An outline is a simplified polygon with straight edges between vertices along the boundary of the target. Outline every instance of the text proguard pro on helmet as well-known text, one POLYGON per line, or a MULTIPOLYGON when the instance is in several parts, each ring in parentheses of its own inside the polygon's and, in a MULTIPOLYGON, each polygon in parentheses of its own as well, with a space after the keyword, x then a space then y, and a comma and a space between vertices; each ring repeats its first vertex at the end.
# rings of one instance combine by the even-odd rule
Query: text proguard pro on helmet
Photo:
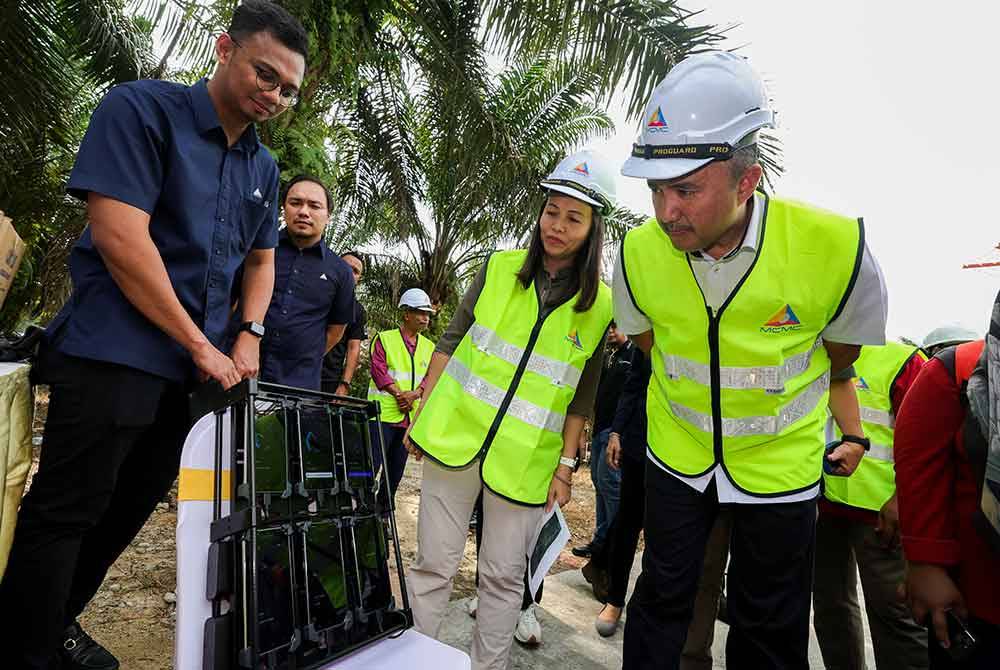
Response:
POLYGON ((543 189, 562 193, 592 205, 598 209, 601 214, 607 214, 613 209, 616 195, 616 176, 611 168, 609 161, 595 151, 587 149, 575 153, 561 161, 552 173, 540 184, 543 189))
POLYGON ((632 154, 621 169, 624 176, 655 180, 668 180, 687 174, 714 160, 727 160, 745 137, 753 142, 751 134, 763 128, 775 126, 775 116, 769 105, 767 93, 761 79, 744 58, 727 52, 711 51, 686 58, 671 69, 662 82, 655 88, 645 111, 639 139, 633 146, 632 154))

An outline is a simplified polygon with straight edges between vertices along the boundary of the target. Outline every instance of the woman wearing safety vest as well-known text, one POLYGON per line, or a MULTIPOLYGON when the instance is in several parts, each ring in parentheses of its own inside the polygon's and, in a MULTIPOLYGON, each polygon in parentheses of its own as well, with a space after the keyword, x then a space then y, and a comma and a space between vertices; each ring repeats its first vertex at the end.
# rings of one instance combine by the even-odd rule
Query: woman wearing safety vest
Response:
POLYGON ((436 638, 466 542, 468 522, 478 495, 482 490, 486 533, 479 558, 480 578, 478 611, 471 652, 474 670, 506 668, 522 598, 522 579, 533 535, 546 509, 569 502, 580 434, 593 407, 605 335, 613 314, 610 290, 600 279, 604 217, 613 207, 615 177, 605 161, 592 152, 584 150, 565 159, 541 185, 548 195, 527 250, 494 252, 478 275, 433 355, 425 382, 426 398, 404 440, 416 459, 425 456, 418 526, 418 553, 407 579, 416 629, 436 638))
POLYGON ((434 312, 429 296, 421 288, 410 288, 401 295, 398 307, 403 311, 401 327, 381 332, 372 340, 370 347, 370 379, 367 399, 378 403, 380 410, 380 424, 388 461, 385 471, 389 479, 391 493, 394 497, 404 471, 408 453, 403 445, 403 436, 415 413, 425 389, 424 380, 435 344, 420 333, 428 329, 430 317, 434 312))

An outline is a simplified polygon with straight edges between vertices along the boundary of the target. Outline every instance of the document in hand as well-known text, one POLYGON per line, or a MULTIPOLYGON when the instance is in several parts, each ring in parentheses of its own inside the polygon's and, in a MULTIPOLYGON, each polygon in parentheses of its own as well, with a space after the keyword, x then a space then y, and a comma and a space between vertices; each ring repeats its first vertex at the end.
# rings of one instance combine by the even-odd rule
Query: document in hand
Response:
POLYGON ((556 560, 570 538, 570 532, 559 505, 555 504, 550 511, 542 517, 532 543, 533 548, 528 558, 529 587, 530 593, 535 594, 547 573, 556 560))

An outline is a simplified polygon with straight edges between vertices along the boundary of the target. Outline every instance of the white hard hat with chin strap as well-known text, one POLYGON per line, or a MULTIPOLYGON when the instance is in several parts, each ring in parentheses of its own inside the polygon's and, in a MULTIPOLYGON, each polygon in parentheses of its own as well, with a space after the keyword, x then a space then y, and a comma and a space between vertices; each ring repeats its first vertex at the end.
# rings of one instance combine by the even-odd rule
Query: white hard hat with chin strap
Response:
POLYGON ((690 173, 715 160, 728 160, 737 149, 756 143, 758 130, 776 125, 763 82, 744 58, 727 52, 711 51, 686 58, 671 69, 654 91, 644 113, 642 129, 630 157, 621 168, 622 175, 650 180, 669 180, 690 173))
POLYGON ((562 193, 592 205, 603 215, 608 214, 614 207, 616 192, 616 176, 608 160, 593 150, 586 149, 575 153, 562 160, 548 177, 543 180, 540 185, 544 190, 562 193))

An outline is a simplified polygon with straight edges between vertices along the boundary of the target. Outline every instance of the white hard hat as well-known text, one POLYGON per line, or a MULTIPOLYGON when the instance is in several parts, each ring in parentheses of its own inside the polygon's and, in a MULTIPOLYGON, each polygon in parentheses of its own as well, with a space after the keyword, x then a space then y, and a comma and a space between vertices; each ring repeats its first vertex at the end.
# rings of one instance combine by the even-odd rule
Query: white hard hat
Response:
POLYGON ((407 290, 401 295, 398 307, 405 308, 433 313, 434 311, 428 294, 420 288, 412 288, 407 290))
POLYGON ((654 90, 646 108, 638 140, 633 146, 632 154, 622 167, 622 175, 653 180, 669 180, 689 173, 715 160, 727 160, 734 150, 756 142, 756 131, 766 127, 775 127, 775 115, 771 109, 763 82, 743 57, 720 51, 711 51, 688 57, 673 67, 654 90))
POLYGON ((595 151, 587 149, 575 153, 562 160, 551 174, 539 184, 544 189, 562 193, 592 205, 598 209, 600 213, 607 214, 613 209, 616 195, 616 177, 609 161, 595 151))
POLYGON ((922 348, 927 349, 937 346, 948 346, 976 340, 980 339, 981 335, 970 329, 957 325, 948 325, 933 329, 924 339, 922 348))

